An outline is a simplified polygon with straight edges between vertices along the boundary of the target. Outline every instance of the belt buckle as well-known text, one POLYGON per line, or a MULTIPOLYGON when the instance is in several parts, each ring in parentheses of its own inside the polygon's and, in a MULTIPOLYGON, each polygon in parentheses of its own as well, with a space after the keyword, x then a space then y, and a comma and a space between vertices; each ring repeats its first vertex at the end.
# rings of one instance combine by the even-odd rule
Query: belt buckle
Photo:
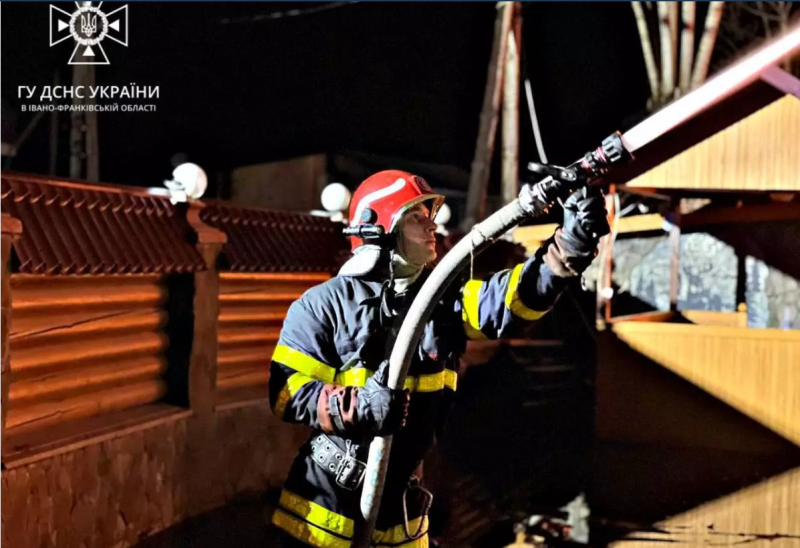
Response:
POLYGON ((338 485, 345 489, 352 491, 358 488, 363 480, 366 470, 366 464, 355 459, 351 458, 341 463, 336 473, 336 481, 338 485))

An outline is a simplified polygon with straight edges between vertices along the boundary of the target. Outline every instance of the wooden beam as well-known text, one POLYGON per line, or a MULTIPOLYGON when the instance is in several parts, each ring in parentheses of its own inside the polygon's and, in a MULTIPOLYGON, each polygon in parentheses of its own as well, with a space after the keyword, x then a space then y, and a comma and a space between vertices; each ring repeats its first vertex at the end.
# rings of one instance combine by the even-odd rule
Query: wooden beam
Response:
POLYGON ((761 80, 769 84, 777 89, 800 99, 800 79, 788 72, 776 66, 770 66, 759 75, 761 80))
POLYGON ((649 311, 614 317, 610 319, 608 323, 615 324, 625 322, 641 322, 660 323, 669 322, 675 318, 676 313, 672 311, 649 311))
POLYGON ((462 228, 469 231, 475 223, 483 219, 485 212, 485 199, 496 135, 501 94, 501 88, 508 34, 513 14, 513 3, 507 3, 498 7, 495 23, 494 37, 480 119, 479 128, 467 196, 466 213, 462 228))
POLYGON ((800 202, 774 202, 769 204, 747 205, 739 207, 705 207, 691 213, 683 215, 680 222, 681 228, 687 228, 715 224, 767 221, 790 220, 800 220, 800 202))
POLYGON ((673 34, 670 23, 672 18, 671 13, 672 9, 671 2, 659 1, 657 5, 660 25, 661 77, 662 75, 661 88, 661 99, 664 104, 672 100, 675 84, 674 72, 675 64, 675 52, 673 48, 673 42, 672 38, 673 34))
POLYGON ((521 24, 521 10, 519 2, 511 2, 513 13, 507 40, 507 49, 505 61, 505 71, 503 79, 503 112, 502 135, 502 168, 501 191, 503 204, 509 204, 518 197, 519 191, 518 166, 519 148, 519 111, 521 24))
POLYGON ((683 26, 681 34, 680 77, 679 83, 682 96, 691 90, 691 78, 694 56, 696 2, 692 1, 685 1, 681 3, 683 26))
POLYGON ((651 93, 651 97, 653 108, 660 103, 661 91, 658 80, 658 70, 656 64, 647 21, 645 13, 640 1, 631 2, 637 24, 641 46, 644 57, 651 93))
POLYGON ((746 311, 736 311, 732 312, 728 311, 690 310, 682 310, 681 315, 694 324, 703 325, 738 327, 747 328, 747 315, 746 311))
POLYGON ((714 1, 710 2, 695 62, 693 69, 691 86, 694 87, 701 85, 705 81, 721 20, 725 2, 723 1, 714 1))
POLYGON ((618 191, 626 193, 651 198, 661 199, 668 201, 672 199, 670 195, 659 193, 655 187, 631 186, 624 184, 618 186, 618 191))

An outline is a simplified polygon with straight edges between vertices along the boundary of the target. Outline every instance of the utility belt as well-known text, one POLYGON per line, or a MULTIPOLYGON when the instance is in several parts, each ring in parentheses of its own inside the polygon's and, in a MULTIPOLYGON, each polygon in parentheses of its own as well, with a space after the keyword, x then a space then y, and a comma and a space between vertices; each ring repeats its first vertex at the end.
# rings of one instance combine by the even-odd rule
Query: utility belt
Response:
POLYGON ((335 478, 337 485, 349 491, 355 490, 362 484, 366 470, 366 463, 357 459, 356 455, 359 445, 353 444, 350 440, 346 440, 346 449, 342 450, 330 437, 323 433, 319 433, 311 441, 311 452, 314 463, 327 473, 335 478))
MULTIPOLYGON (((362 484, 366 470, 366 463, 355 458, 360 446, 346 439, 346 449, 342 450, 330 437, 323 433, 319 433, 311 441, 311 452, 314 463, 328 474, 334 477, 337 485, 352 492, 362 484)), ((416 477, 412 477, 404 491, 402 504, 404 517, 404 527, 407 538, 411 540, 417 540, 427 533, 427 517, 432 503, 433 497, 431 493, 421 485, 421 481, 416 477), (412 533, 410 529, 406 500, 406 496, 411 491, 421 491, 424 500, 421 512, 421 518, 416 532, 412 533)))

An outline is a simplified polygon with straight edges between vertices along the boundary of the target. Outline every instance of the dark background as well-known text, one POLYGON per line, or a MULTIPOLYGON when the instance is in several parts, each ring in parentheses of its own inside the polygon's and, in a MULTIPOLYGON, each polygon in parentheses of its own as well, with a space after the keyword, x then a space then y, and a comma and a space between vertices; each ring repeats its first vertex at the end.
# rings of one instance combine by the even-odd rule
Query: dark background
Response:
MULTIPOLYGON (((106 39, 102 44, 112 65, 96 67, 97 85, 160 86, 160 96, 155 113, 99 113, 100 175, 104 182, 158 187, 171 170, 170 157, 181 151, 211 172, 312 153, 354 153, 454 166, 468 171, 474 150, 492 40, 495 3, 357 3, 302 16, 252 20, 257 15, 322 6, 318 3, 129 2, 129 48, 106 39)), ((524 4, 524 68, 531 77, 545 148, 552 162, 569 163, 617 128, 624 130, 643 116, 649 89, 630 3, 568 3, 524 4)), ((2 62, 3 140, 11 142, 34 115, 20 112, 17 85, 37 86, 37 95, 59 75, 61 85, 70 85, 71 68, 66 64, 73 49, 72 40, 48 47, 48 4, 3 2, 2 62)), ((47 173, 49 116, 45 117, 13 160, 13 170, 47 173)), ((537 158, 523 90, 521 97, 521 161, 537 158)), ((58 175, 67 175, 69 114, 61 114, 58 175)), ((107 2, 102 7, 107 13, 124 4, 107 2)), ((56 3, 70 13, 75 4, 56 3)))

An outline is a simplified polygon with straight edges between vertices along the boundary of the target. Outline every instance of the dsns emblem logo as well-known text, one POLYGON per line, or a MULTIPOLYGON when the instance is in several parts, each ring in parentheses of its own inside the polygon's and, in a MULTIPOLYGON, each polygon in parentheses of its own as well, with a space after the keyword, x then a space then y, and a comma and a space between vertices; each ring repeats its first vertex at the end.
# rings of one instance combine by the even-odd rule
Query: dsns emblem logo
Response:
POLYGON ((71 14, 50 4, 50 47, 70 38, 75 41, 75 48, 69 61, 69 65, 110 65, 109 60, 102 46, 102 41, 107 38, 127 47, 128 43, 128 5, 123 6, 107 13, 100 10, 103 1, 94 6, 89 2, 75 2, 77 9, 71 14))

